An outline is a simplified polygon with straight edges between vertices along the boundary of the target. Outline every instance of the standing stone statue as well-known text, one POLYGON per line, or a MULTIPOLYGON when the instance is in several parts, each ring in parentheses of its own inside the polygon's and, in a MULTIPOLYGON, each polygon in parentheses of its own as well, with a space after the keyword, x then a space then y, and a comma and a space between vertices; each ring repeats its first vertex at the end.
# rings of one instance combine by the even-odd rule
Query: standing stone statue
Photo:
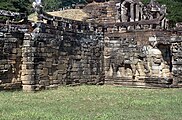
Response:
POLYGON ((122 3, 121 8, 121 16, 122 22, 127 22, 128 17, 127 16, 127 9, 122 3))
POLYGON ((34 0, 36 1, 32 3, 33 8, 37 11, 36 12, 40 11, 43 6, 42 7, 42 3, 41 0, 34 0))

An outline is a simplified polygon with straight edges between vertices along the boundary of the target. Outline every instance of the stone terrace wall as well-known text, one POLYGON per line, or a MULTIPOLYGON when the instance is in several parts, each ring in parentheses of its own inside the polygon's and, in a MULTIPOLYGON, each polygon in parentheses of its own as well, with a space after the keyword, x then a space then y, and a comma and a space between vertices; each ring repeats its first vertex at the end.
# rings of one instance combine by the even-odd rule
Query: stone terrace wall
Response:
POLYGON ((13 25, 0 24, 0 89, 21 89, 21 78, 20 80, 21 74, 21 69, 22 61, 21 63, 22 57, 22 47, 23 43, 24 33, 18 30, 24 29, 25 31, 26 27, 26 24, 25 26, 13 25))
POLYGON ((171 38, 171 43, 172 59, 172 66, 173 82, 174 86, 182 87, 182 78, 181 80, 182 74, 182 38, 178 36, 176 36, 174 37, 171 38))
POLYGON ((0 80, 0 89, 12 89, 14 88, 19 89, 23 88, 23 90, 28 91, 51 88, 52 87, 56 87, 59 85, 67 85, 90 84, 103 84, 104 80, 103 61, 103 33, 102 29, 93 24, 56 17, 49 15, 42 11, 43 13, 39 15, 39 22, 35 23, 26 21, 27 20, 25 15, 20 13, 16 13, 8 11, 2 11, 0 15, 10 17, 16 17, 18 16, 23 19, 23 22, 13 21, 9 20, 5 21, 1 21, 0 28, 0 40, 1 50, 0 73, 1 71, 0 80))
POLYGON ((1 31, 0 42, 0 77, 0 89, 9 89, 14 88, 19 89, 21 86, 20 75, 19 77, 21 62, 21 49, 23 38, 22 40, 23 35, 21 34, 9 33, 2 33, 1 31))
MULTIPOLYGON (((0 46, 1 51, 0 58, 0 89, 12 89, 14 88, 29 91, 52 88, 61 85, 98 84, 103 84, 122 85, 142 87, 182 87, 182 82, 181 78, 182 72, 182 39, 181 31, 177 30, 167 30, 168 26, 165 16, 167 7, 152 3, 148 7, 157 5, 158 9, 154 12, 158 13, 160 9, 164 10, 162 13, 158 14, 157 18, 151 19, 141 19, 138 21, 138 12, 142 14, 142 11, 133 10, 134 6, 130 0, 127 0, 121 4, 118 4, 118 0, 101 4, 92 10, 94 11, 100 11, 101 15, 96 21, 92 21, 93 17, 89 18, 91 21, 89 22, 78 21, 52 16, 43 11, 41 4, 35 4, 35 9, 38 14, 38 22, 34 23, 34 22, 29 23, 25 14, 17 13, 6 11, 0 11, 0 15, 10 17, 10 18, 19 16, 19 18, 24 20, 20 23, 19 21, 14 22, 9 20, 0 22, 0 46), (122 13, 120 11, 123 4, 127 10, 131 8, 128 12, 131 18, 126 21, 122 21, 121 17, 122 13), (117 15, 114 11, 118 10, 117 15), (112 19, 107 18, 112 17, 112 19)), ((91 9, 96 3, 94 3, 85 7, 91 9)), ((125 13, 124 17, 129 17, 125 13)), ((137 1, 136 6, 139 4, 137 1)))
POLYGON ((21 69, 22 61, 21 63, 22 57, 22 49, 24 34, 24 32, 28 32, 29 24, 27 21, 26 24, 15 21, 12 23, 13 22, 9 20, 12 19, 16 19, 24 21, 28 20, 25 18, 27 18, 26 14, 22 13, 11 12, 11 11, 0 10, 0 16, 7 16, 5 17, 10 19, 8 20, 0 20, 0 90, 20 89, 21 89, 22 85, 21 80, 21 69))
POLYGON ((63 28, 60 26, 54 26, 53 24, 49 24, 40 22, 31 34, 27 34, 25 35, 23 55, 22 73, 21 78, 23 85, 23 90, 38 90, 44 88, 56 87, 59 85, 67 85, 90 84, 103 84, 103 79, 104 81, 103 74, 104 74, 103 67, 103 53, 102 55, 103 47, 103 36, 102 31, 94 32, 89 30, 77 29, 77 31, 68 26, 63 28))
POLYGON ((173 33, 169 31, 160 31, 154 30, 156 31, 140 31, 120 33, 105 33, 104 59, 105 63, 104 62, 105 74, 105 84, 111 84, 131 86, 136 86, 141 87, 145 86, 156 87, 172 87, 176 86, 181 87, 181 64, 180 60, 181 50, 180 51, 182 37, 173 33))

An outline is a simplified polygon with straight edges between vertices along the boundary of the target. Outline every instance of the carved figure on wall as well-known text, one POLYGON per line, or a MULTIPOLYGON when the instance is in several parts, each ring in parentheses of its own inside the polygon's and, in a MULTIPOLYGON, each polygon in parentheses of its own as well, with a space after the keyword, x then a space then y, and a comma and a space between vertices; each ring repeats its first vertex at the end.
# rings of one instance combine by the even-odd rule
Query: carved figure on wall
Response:
POLYGON ((143 15, 142 16, 144 20, 149 20, 153 19, 153 17, 151 11, 146 7, 144 7, 143 10, 143 15))
POLYGON ((145 70, 144 72, 147 74, 148 77, 150 74, 151 70, 148 63, 150 60, 148 59, 150 59, 148 55, 149 55, 149 53, 148 49, 150 49, 150 46, 144 46, 141 48, 141 52, 144 56, 143 57, 143 61, 144 65, 143 63, 145 70))
POLYGON ((172 49, 173 53, 175 53, 179 52, 180 45, 177 43, 173 43, 172 45, 172 49))
MULTIPOLYGON (((147 56, 145 50, 146 49, 142 49, 142 46, 137 46, 137 42, 134 37, 130 39, 122 39, 121 44, 121 49, 116 49, 118 50, 111 51, 111 49, 105 49, 105 70, 109 72, 111 74, 107 74, 110 76, 117 77, 130 77, 133 79, 137 78, 140 76, 144 76, 150 72, 147 61, 147 56), (111 73, 112 70, 112 75, 111 73), (123 45, 125 46, 122 46, 123 45), (124 48, 125 47, 127 48, 124 48)), ((108 40, 106 39, 105 38, 105 42, 108 43, 108 40)))
POLYGON ((155 37, 155 36, 149 39, 150 44, 143 47, 144 50, 142 51, 145 51, 146 55, 146 62, 150 71, 149 72, 147 76, 155 77, 159 77, 168 78, 170 77, 170 68, 171 70, 170 55, 167 53, 170 53, 169 48, 169 46, 163 45, 158 43, 155 37))
POLYGON ((151 41, 149 45, 147 45, 143 46, 142 51, 145 52, 146 56, 145 62, 146 64, 147 67, 148 65, 149 74, 148 72, 147 76, 151 76, 152 74, 152 70, 153 72, 152 67, 152 66, 154 63, 159 64, 158 67, 161 63, 161 58, 156 55, 158 53, 158 49, 156 49, 156 45, 155 42, 157 41, 151 41))
MULTIPOLYGON (((136 72, 137 74, 138 72, 140 77, 140 72, 138 66, 139 61, 145 57, 142 53, 133 53, 132 55, 132 52, 128 53, 124 53, 120 51, 116 52, 115 51, 113 55, 112 53, 110 60, 110 63, 113 69, 113 77, 116 77, 117 75, 117 73, 120 67, 127 67, 125 66, 129 67, 130 70, 131 68, 132 73, 132 77, 134 80, 136 76, 136 72)), ((145 66, 146 72, 149 72, 149 69, 145 63, 145 66)))
POLYGON ((181 81, 181 77, 180 76, 182 75, 182 71, 181 64, 180 64, 182 60, 182 58, 180 54, 181 50, 182 52, 182 46, 181 48, 182 44, 180 43, 172 43, 171 50, 172 48, 172 55, 173 63, 175 63, 172 68, 173 81, 171 87, 173 86, 177 86, 180 81, 181 81))
POLYGON ((174 61, 178 61, 178 62, 182 61, 182 59, 179 55, 179 54, 182 50, 182 49, 181 45, 182 47, 181 43, 173 43, 172 46, 173 60, 174 61))

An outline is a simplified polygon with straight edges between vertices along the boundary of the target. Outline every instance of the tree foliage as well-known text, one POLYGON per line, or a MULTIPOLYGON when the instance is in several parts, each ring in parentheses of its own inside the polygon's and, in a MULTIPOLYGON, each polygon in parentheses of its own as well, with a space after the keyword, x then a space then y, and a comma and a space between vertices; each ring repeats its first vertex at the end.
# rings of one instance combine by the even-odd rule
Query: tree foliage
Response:
POLYGON ((32 7, 31 9, 31 2, 28 0, 0 0, 0 9, 9 10, 16 12, 18 12, 29 13, 27 14, 31 13, 32 9, 31 11, 32 7))
POLYGON ((62 1, 60 0, 44 0, 43 2, 44 8, 46 11, 50 11, 57 10, 61 7, 62 1))
MULTIPOLYGON (((167 7, 167 14, 168 12, 167 18, 169 19, 170 23, 175 24, 177 22, 182 22, 182 0, 155 0, 161 4, 165 4, 167 7)), ((150 0, 143 0, 144 3, 146 3, 150 2, 150 0)))
POLYGON ((48 11, 58 10, 60 8, 68 6, 72 6, 76 4, 82 3, 86 3, 86 0, 44 0, 43 5, 44 3, 44 9, 48 11))

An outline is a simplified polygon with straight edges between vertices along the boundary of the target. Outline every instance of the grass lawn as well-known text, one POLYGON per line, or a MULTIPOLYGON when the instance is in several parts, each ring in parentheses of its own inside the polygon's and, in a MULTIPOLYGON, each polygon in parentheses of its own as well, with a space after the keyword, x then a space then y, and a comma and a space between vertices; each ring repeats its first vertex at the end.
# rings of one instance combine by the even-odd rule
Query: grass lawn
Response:
POLYGON ((0 120, 88 120, 138 120, 182 120, 182 89, 149 89, 131 88, 111 86, 78 86, 76 87, 60 87, 55 90, 48 90, 42 91, 35 93, 26 93, 21 91, 9 92, 4 91, 0 92, 0 120))

